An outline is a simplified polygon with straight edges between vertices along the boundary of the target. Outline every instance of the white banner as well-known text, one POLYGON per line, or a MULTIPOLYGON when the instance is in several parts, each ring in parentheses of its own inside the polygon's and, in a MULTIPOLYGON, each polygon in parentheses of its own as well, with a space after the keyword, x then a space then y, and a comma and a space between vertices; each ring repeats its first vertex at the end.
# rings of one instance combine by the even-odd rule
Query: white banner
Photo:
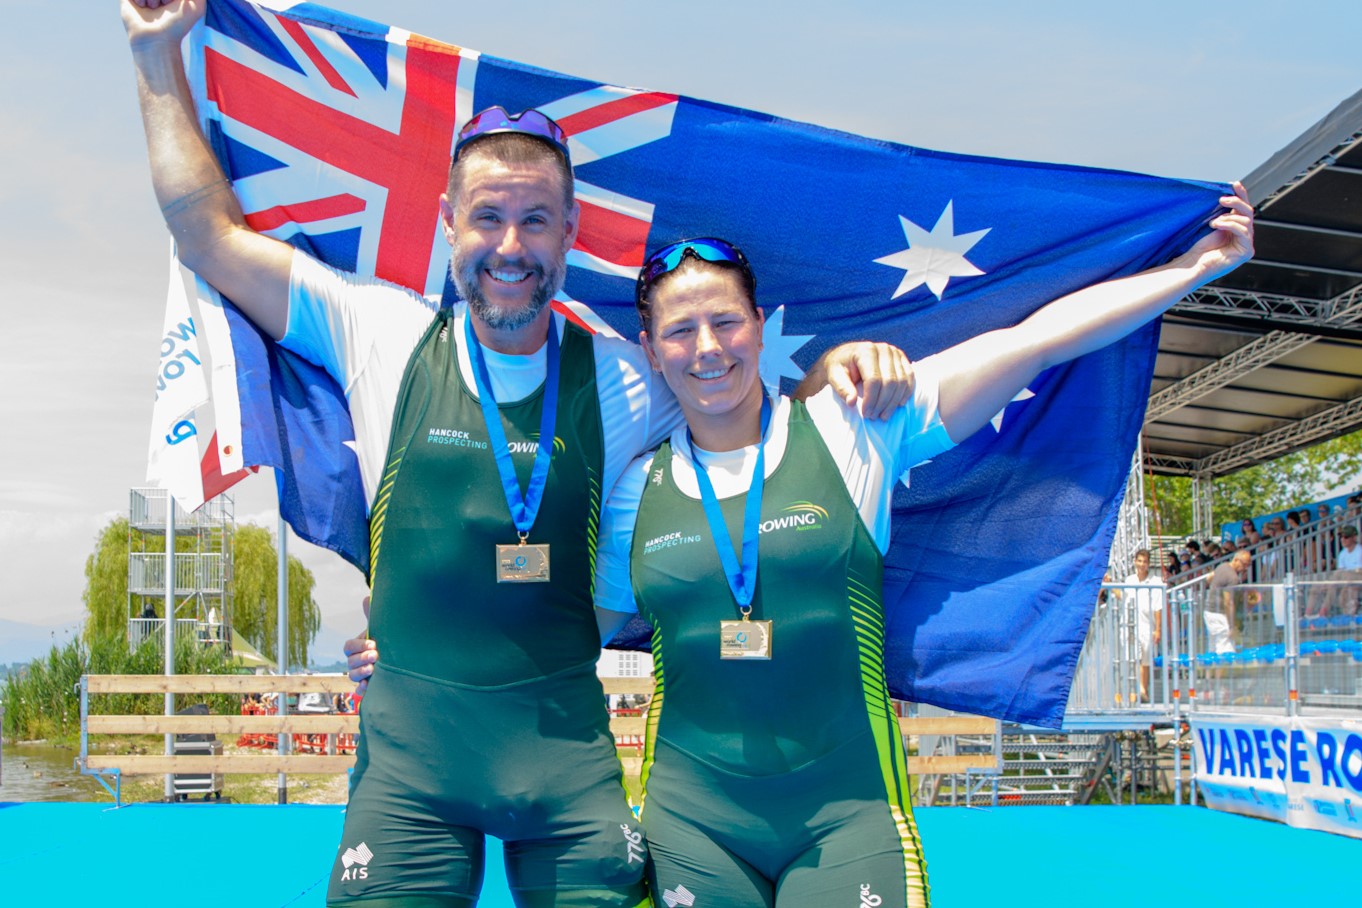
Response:
POLYGON ((171 492, 180 506, 190 511, 197 509, 204 501, 201 466, 199 410, 206 407, 209 401, 208 380, 202 360, 198 331, 188 299, 195 291, 195 279, 172 255, 164 328, 159 361, 150 437, 147 475, 148 481, 171 492))
POLYGON ((237 389, 235 356, 221 298, 209 285, 180 264, 172 252, 169 284, 150 437, 147 477, 150 483, 168 490, 185 511, 197 510, 207 498, 224 490, 239 478, 231 475, 243 469, 239 398, 237 389))
POLYGON ((1321 830, 1362 838, 1362 719, 1340 719, 1267 717, 1193 716, 1191 720, 1197 764, 1196 778, 1206 803, 1213 808, 1282 822, 1293 826, 1321 830))

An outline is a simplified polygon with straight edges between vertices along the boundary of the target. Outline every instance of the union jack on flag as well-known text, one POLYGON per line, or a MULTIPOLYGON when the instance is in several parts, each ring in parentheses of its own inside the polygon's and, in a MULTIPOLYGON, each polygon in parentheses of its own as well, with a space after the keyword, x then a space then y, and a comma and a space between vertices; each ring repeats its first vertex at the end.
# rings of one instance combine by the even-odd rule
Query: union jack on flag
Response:
MULTIPOLYGON (((568 131, 583 222, 558 307, 592 329, 634 336, 633 281, 647 249, 691 235, 721 235, 741 245, 753 261, 767 321, 762 375, 773 385, 795 380, 824 349, 848 339, 887 339, 918 358, 988 330, 1015 323, 1043 304, 1074 289, 1164 262, 1199 237, 1226 187, 1108 171, 946 154, 862 138, 672 94, 608 86, 497 59, 307 3, 215 0, 187 45, 191 81, 204 127, 255 229, 294 244, 335 266, 410 286, 434 299, 444 290, 448 250, 439 230, 438 205, 457 128, 482 107, 540 108, 568 131)), ((1154 325, 1127 340, 1043 374, 981 433, 935 461, 919 466, 896 493, 893 541, 886 557, 887 671, 895 696, 1038 724, 1058 725, 1103 570, 1126 473, 1142 417, 1158 334, 1154 325)), ((364 567, 368 559, 367 515, 344 392, 322 369, 270 344, 208 286, 186 272, 173 280, 152 438, 152 468, 183 504, 194 506, 254 465, 275 467, 283 513, 300 535, 364 567)))

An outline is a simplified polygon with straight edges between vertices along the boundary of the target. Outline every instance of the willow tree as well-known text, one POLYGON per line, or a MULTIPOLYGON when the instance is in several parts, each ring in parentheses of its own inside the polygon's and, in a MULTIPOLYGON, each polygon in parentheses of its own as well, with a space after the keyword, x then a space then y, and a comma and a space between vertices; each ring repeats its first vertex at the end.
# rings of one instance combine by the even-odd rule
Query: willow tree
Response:
MULTIPOLYGON (((277 661, 277 553, 270 531, 250 523, 236 528, 233 559, 234 589, 229 622, 240 634, 266 656, 277 661)), ((114 637, 126 639, 128 612, 129 530, 127 518, 116 517, 100 531, 85 566, 86 586, 83 595, 86 613, 83 637, 88 644, 114 637)), ((297 558, 288 558, 289 595, 289 665, 306 665, 308 646, 320 627, 320 610, 313 600, 314 576, 297 558)), ((194 539, 187 535, 177 538, 177 550, 192 551, 194 539)), ((134 530, 130 537, 141 542, 141 534, 134 530)), ((151 541, 163 546, 164 536, 151 541)), ((154 606, 161 615, 159 603, 154 606)))
MULTIPOLYGON (((233 628, 267 657, 278 661, 277 636, 277 552, 272 535, 266 528, 246 523, 236 530, 234 545, 234 586, 231 618, 233 628)), ((288 557, 288 666, 307 665, 309 644, 320 628, 320 610, 313 598, 315 583, 312 573, 294 556, 288 557)))
POLYGON ((129 528, 127 518, 116 517, 98 533, 94 548, 85 563, 86 586, 82 597, 87 611, 84 629, 84 637, 89 643, 115 636, 125 637, 127 633, 128 603, 129 528))

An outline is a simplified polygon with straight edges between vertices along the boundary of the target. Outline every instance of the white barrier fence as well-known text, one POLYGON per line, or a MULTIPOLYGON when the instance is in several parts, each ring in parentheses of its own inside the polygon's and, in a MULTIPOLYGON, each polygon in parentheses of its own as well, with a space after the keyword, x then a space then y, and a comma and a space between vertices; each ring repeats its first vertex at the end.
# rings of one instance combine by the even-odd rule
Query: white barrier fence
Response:
POLYGON ((1207 713, 1191 717, 1198 785, 1205 802, 1213 808, 1277 821, 1290 825, 1362 838, 1362 718, 1336 718, 1215 716, 1207 713))

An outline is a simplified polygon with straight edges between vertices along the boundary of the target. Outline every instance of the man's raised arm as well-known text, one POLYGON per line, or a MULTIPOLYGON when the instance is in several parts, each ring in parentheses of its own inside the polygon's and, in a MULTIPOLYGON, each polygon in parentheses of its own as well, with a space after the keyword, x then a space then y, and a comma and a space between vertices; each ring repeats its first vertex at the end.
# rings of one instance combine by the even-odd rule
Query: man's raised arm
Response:
POLYGON ((282 338, 287 328, 291 246, 251 231, 227 180, 197 123, 181 55, 181 41, 203 14, 208 0, 119 0, 135 66, 154 189, 181 261, 237 304, 256 325, 276 339, 282 338))

